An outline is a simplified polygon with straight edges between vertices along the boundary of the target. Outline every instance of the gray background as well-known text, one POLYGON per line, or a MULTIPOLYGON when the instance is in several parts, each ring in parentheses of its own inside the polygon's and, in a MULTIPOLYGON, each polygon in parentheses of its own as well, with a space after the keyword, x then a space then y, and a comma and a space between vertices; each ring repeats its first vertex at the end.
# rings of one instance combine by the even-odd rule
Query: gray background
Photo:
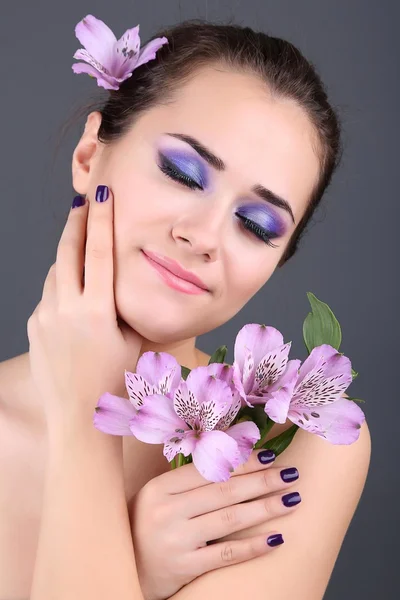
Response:
POLYGON ((342 352, 349 356, 359 376, 349 389, 349 394, 367 400, 363 406, 372 435, 373 452, 369 475, 362 499, 347 535, 325 596, 326 600, 398 598, 398 586, 395 580, 395 558, 398 545, 398 475, 397 410, 399 401, 393 366, 399 331, 399 322, 395 308, 399 306, 397 237, 399 224, 398 176, 399 100, 398 62, 400 54, 398 30, 400 15, 398 2, 350 0, 234 1, 196 1, 148 0, 142 3, 122 0, 70 1, 13 2, 0 0, 0 94, 1 119, 0 180, 2 185, 0 223, 1 310, 0 315, 0 361, 27 351, 26 321, 38 302, 48 268, 55 259, 56 246, 72 201, 71 156, 82 130, 83 121, 69 132, 54 163, 53 159, 60 128, 75 107, 101 92, 92 78, 72 74, 73 53, 81 46, 74 34, 75 24, 90 12, 107 23, 119 37, 128 28, 140 23, 142 40, 151 35, 157 27, 195 16, 221 22, 230 19, 291 40, 316 66, 326 83, 330 97, 344 120, 346 150, 342 166, 297 255, 281 269, 235 318, 219 329, 198 339, 199 347, 209 353, 225 342, 230 349, 227 359, 232 360, 232 347, 237 331, 247 322, 264 322, 281 330, 286 341, 293 340, 291 357, 306 359, 301 327, 309 309, 307 290, 330 305, 343 327, 342 352))

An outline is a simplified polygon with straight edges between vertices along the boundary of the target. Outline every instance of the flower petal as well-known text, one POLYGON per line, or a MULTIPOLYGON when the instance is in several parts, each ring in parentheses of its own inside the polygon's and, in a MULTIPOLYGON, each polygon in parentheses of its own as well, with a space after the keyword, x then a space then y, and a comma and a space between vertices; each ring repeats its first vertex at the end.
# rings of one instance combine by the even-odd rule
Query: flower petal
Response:
POLYGON ((234 471, 240 463, 240 452, 236 441, 225 433, 220 430, 201 433, 192 452, 193 463, 202 476, 209 481, 216 482, 225 481, 230 478, 230 473, 234 471))
POLYGON ((282 334, 276 328, 264 325, 254 323, 245 325, 237 334, 234 347, 234 354, 235 360, 243 374, 243 367, 246 356, 246 351, 250 351, 253 356, 255 365, 258 365, 262 358, 271 351, 282 346, 284 342, 282 334))
MULTIPOLYGON (((80 63, 76 63, 72 65, 72 69, 74 73, 79 74, 83 73, 88 74, 92 77, 97 79, 98 86, 108 90, 111 89, 115 90, 119 89, 119 85, 117 81, 113 78, 109 76, 102 70, 93 66, 93 61, 87 59, 91 64, 80 63)), ((73 57, 78 58, 76 55, 73 57)), ((82 53, 85 51, 81 51, 82 53)))
POLYGON ((315 407, 325 405, 337 401, 342 395, 352 381, 351 366, 350 360, 334 349, 334 353, 331 352, 332 347, 325 345, 327 349, 327 355, 322 351, 319 352, 317 361, 311 371, 307 373, 303 370, 303 366, 300 368, 303 378, 300 384, 298 379, 294 391, 292 403, 307 407, 315 407), (329 358, 325 358, 328 354, 329 358))
MULTIPOLYGON (((293 392, 298 376, 298 369, 301 363, 299 359, 289 360, 283 376, 272 385, 265 397, 265 412, 275 423, 285 423, 287 419, 289 407, 293 397, 293 392)), ((248 400, 252 401, 255 399, 250 396, 248 400)))
POLYGON ((264 355, 256 366, 255 377, 255 390, 260 393, 264 390, 266 390, 280 378, 284 373, 286 369, 288 361, 288 356, 291 346, 291 342, 290 342, 279 347, 275 348, 264 355))
POLYGON ((181 436, 188 428, 186 424, 176 414, 173 407, 173 400, 166 395, 155 394, 150 396, 146 397, 140 409, 137 413, 130 421, 130 429, 137 439, 149 443, 163 443, 167 440, 176 436, 181 436))
POLYGON ((175 391, 173 403, 175 413, 184 421, 192 427, 196 427, 198 423, 198 418, 200 407, 198 402, 192 391, 187 387, 187 381, 183 380, 175 391))
POLYGON ((123 78, 130 72, 131 72, 136 68, 140 50, 140 37, 139 32, 140 26, 138 25, 127 30, 116 43, 112 61, 110 65, 110 70, 115 76, 123 78))
POLYGON ((216 368, 212 365, 198 367, 192 370, 189 374, 186 381, 187 387, 193 394, 200 406, 198 417, 200 427, 202 431, 209 431, 215 428, 218 422, 230 410, 232 403, 232 392, 231 388, 225 381, 219 380, 215 374, 216 368))
POLYGON ((162 38, 157 38, 147 43, 142 49, 139 56, 136 66, 136 68, 143 64, 144 64, 151 60, 155 58, 157 50, 165 44, 169 43, 167 37, 160 37, 162 38))
POLYGON ((218 422, 214 429, 225 430, 232 422, 237 415, 242 405, 241 397, 237 391, 232 397, 232 402, 231 406, 228 411, 218 422))
POLYGON ((303 363, 300 369, 298 380, 297 384, 300 385, 306 375, 321 365, 321 362, 325 362, 339 352, 331 346, 326 344, 323 344, 313 349, 310 354, 303 363))
POLYGON ((130 400, 134 406, 138 409, 143 405, 143 402, 146 397, 158 393, 157 386, 153 385, 146 379, 141 375, 137 373, 133 373, 125 370, 125 385, 129 395, 130 400))
POLYGON ((93 419, 94 426, 99 430, 105 433, 122 436, 127 435, 132 435, 129 425, 130 419, 135 416, 137 411, 128 399, 116 396, 106 392, 101 396, 95 409, 95 413, 93 419))
POLYGON ((178 437, 178 433, 176 438, 172 438, 164 444, 163 454, 170 463, 176 455, 176 454, 181 453, 186 457, 190 455, 193 451, 195 447, 197 440, 195 436, 195 432, 191 431, 187 431, 181 438, 178 437))
POLYGON ((164 352, 153 352, 149 351, 142 354, 137 363, 136 369, 136 373, 142 376, 149 383, 157 387, 158 392, 162 394, 166 394, 176 389, 181 381, 181 367, 175 357, 168 353, 164 352))
POLYGON ((237 442, 240 454, 240 464, 246 463, 256 443, 260 438, 260 432, 256 424, 250 421, 246 421, 237 424, 227 429, 225 433, 231 437, 237 442))
POLYGON ((314 433, 334 444, 351 444, 359 439, 360 428, 365 419, 365 415, 358 405, 354 402, 344 398, 340 398, 331 404, 312 409, 304 406, 295 405, 290 408, 288 416, 291 421, 307 431, 314 433))
POLYGON ((115 51, 115 46, 117 41, 115 36, 111 29, 102 21, 89 14, 75 26, 75 33, 77 38, 91 56, 103 66, 107 69, 110 65, 115 51))

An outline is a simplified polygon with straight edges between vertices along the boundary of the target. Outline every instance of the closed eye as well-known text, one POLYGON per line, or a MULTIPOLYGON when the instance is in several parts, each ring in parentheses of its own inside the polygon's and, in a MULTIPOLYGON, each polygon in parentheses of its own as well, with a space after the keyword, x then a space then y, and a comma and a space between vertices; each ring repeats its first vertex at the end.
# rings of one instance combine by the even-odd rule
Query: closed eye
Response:
POLYGON ((160 154, 159 156, 160 160, 159 169, 166 175, 175 181, 177 181, 185 185, 191 189, 198 189, 203 190, 204 188, 199 184, 191 178, 178 169, 176 167, 168 158, 160 154))
MULTIPOLYGON (((160 161, 159 168, 167 177, 182 184, 191 189, 201 190, 205 189, 191 178, 178 169, 168 158, 161 154, 159 156, 160 161)), ((245 229, 253 233, 256 237, 264 242, 271 247, 275 248, 279 247, 271 242, 271 236, 269 236, 267 232, 254 222, 247 218, 237 213, 235 215, 239 218, 245 229)))

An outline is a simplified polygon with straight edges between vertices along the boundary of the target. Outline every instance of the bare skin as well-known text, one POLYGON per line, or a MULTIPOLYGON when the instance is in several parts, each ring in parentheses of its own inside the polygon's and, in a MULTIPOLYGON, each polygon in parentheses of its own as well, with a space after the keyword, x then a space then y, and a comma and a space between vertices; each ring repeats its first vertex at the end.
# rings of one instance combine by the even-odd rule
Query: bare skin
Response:
MULTIPOLYGON (((295 227, 286 211, 268 208, 270 217, 279 215, 285 226, 273 249, 233 219, 234 210, 246 204, 256 203, 259 211, 266 210, 266 203, 251 192, 251 185, 262 183, 290 201, 296 224, 302 217, 319 170, 319 160, 315 151, 314 136, 307 117, 294 103, 272 100, 257 80, 221 70, 207 69, 182 88, 176 103, 152 109, 118 145, 110 150, 98 142, 99 113, 90 113, 83 135, 74 153, 72 166, 73 186, 77 193, 93 197, 97 184, 109 184, 115 194, 115 298, 119 316, 146 340, 142 350, 165 351, 175 356, 179 363, 191 368, 207 364, 209 356, 196 348, 196 337, 225 323, 242 308, 272 275, 295 227), (227 166, 226 172, 208 172, 210 185, 201 191, 186 188, 162 174, 155 162, 157 147, 189 151, 187 144, 176 139, 166 141, 166 131, 193 135, 202 140, 223 158, 227 166), (210 294, 195 296, 180 295, 160 283, 141 255, 140 248, 168 253, 205 280, 211 290, 210 294)), ((29 596, 40 524, 47 449, 47 435, 43 407, 30 378, 28 353, 0 363, 0 600, 26 600, 29 596)), ((124 439, 125 490, 128 502, 148 481, 170 469, 160 446, 140 443, 131 436, 124 439)), ((289 422, 275 427, 271 437, 290 426, 289 422)))
MULTIPOLYGON (((23 600, 29 597, 39 532, 47 445, 46 428, 40 411, 32 409, 38 400, 31 392, 29 396, 30 411, 27 407, 26 396, 21 394, 28 382, 28 354, 26 353, 0 363, 0 509, 2 517, 0 521, 0 600, 23 600)), ((169 470, 169 466, 162 452, 162 446, 141 443, 132 436, 123 438, 124 450, 125 478, 127 503, 151 479, 169 470)), ((191 362, 190 368, 207 364, 210 356, 195 348, 195 362, 191 362)), ((275 426, 273 436, 291 425, 289 423, 275 426)))

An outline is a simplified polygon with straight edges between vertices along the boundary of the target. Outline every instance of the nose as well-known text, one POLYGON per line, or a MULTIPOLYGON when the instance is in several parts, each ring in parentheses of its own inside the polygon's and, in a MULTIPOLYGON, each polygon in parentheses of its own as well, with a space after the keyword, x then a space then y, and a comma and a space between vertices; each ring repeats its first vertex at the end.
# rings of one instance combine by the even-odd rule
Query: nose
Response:
POLYGON ((211 208, 209 204, 207 207, 203 206, 200 211, 194 211, 183 216, 174 224, 171 232, 175 242, 194 254, 203 255, 209 263, 218 259, 223 238, 223 222, 226 217, 226 213, 219 208, 211 208))

